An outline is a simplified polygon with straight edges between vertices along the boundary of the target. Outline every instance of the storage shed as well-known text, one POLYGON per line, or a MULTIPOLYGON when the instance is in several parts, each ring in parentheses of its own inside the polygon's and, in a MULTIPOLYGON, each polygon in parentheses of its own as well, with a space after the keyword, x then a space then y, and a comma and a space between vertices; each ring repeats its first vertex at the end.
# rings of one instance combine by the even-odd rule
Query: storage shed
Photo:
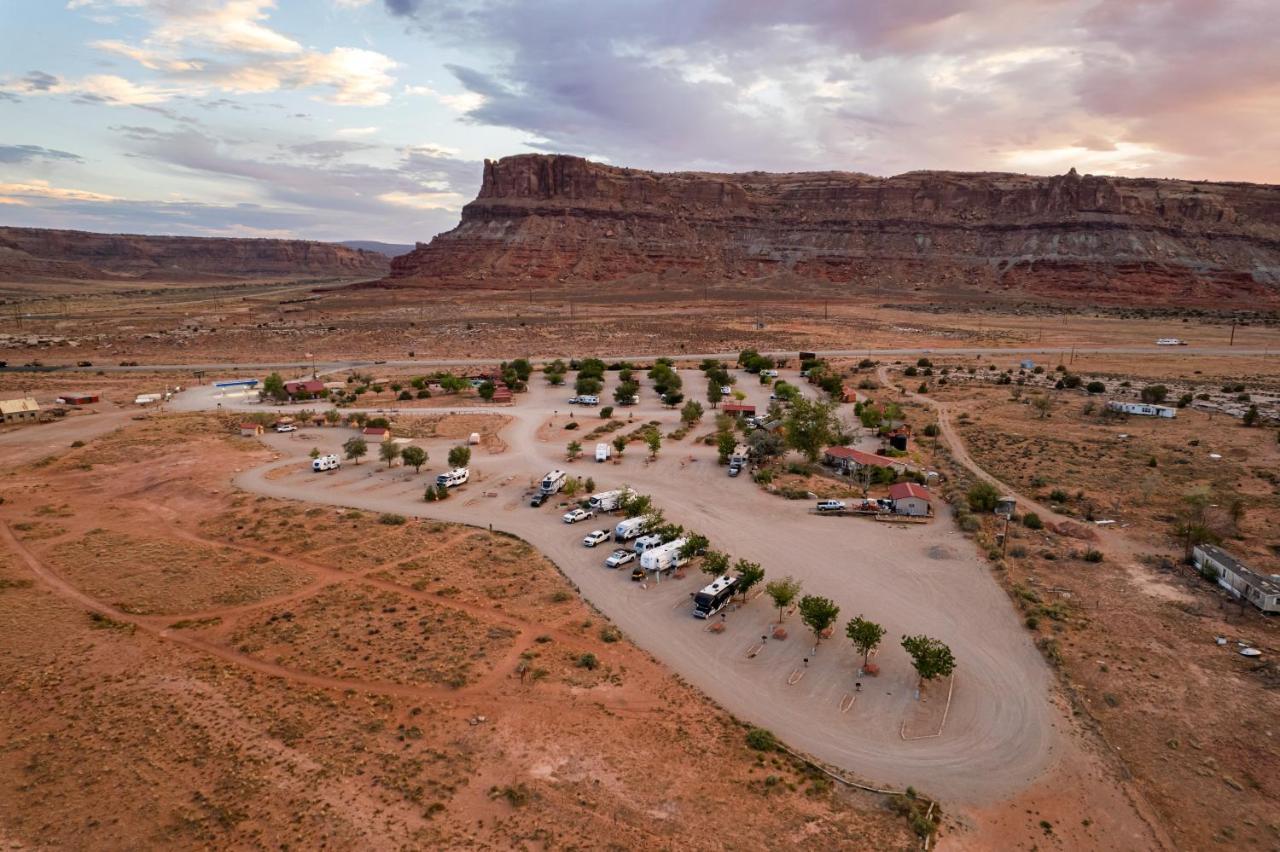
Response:
POLYGON ((897 483, 891 486, 889 492, 889 497, 892 502, 895 514, 914 516, 927 516, 932 515, 931 496, 927 489, 915 483, 897 483))

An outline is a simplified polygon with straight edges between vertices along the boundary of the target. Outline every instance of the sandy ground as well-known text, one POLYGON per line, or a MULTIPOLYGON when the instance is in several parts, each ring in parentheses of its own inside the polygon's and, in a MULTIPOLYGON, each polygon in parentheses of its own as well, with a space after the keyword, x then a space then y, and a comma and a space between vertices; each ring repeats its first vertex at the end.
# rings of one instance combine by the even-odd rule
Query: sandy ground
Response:
MULTIPOLYGON (((1064 773, 1104 774, 1103 766, 1052 697, 1050 672, 1019 622, 1018 612, 946 514, 929 525, 901 527, 852 518, 814 517, 806 504, 772 498, 744 478, 728 479, 710 447, 668 443, 654 463, 634 444, 619 464, 564 463, 563 443, 548 439, 547 421, 565 423, 565 389, 549 389, 535 380, 529 394, 522 396, 503 435, 511 450, 499 457, 473 457, 471 482, 445 503, 422 503, 423 482, 443 466, 433 461, 420 477, 368 461, 319 478, 297 464, 312 445, 336 450, 348 433, 339 429, 265 438, 282 460, 238 476, 237 485, 257 493, 461 521, 516 533, 553 559, 588 599, 637 642, 736 715, 773 730, 791 744, 872 781, 901 786, 917 784, 961 808, 959 818, 979 848, 996 826, 989 814, 1021 791, 1064 773), (625 484, 652 495, 670 518, 710 536, 714 546, 761 562, 772 577, 790 574, 804 581, 805 591, 830 596, 842 606, 842 619, 861 613, 884 623, 889 632, 878 660, 883 672, 854 693, 859 658, 847 642, 834 639, 817 648, 794 614, 785 619, 791 637, 748 654, 778 616, 762 597, 728 614, 726 632, 712 635, 690 614, 689 595, 704 583, 698 576, 641 585, 599 566, 608 550, 587 550, 579 543, 584 532, 607 523, 561 524, 557 507, 527 508, 529 485, 547 469, 558 466, 595 479, 598 490, 625 484), (919 740, 904 740, 903 730, 918 714, 914 675, 897 639, 921 631, 950 643, 960 662, 942 735, 919 740)), ((1119 848, 1142 848, 1156 843, 1117 785, 1094 785, 1080 794, 1115 815, 1111 833, 1119 848)), ((642 402, 634 418, 675 424, 675 413, 642 402)), ((764 407, 768 390, 743 380, 749 401, 764 407)), ((174 403, 203 408, 209 401, 198 389, 174 403)), ((449 442, 425 443, 433 460, 444 458, 449 442)), ((685 374, 686 388, 698 388, 700 375, 685 374)), ((935 688, 927 700, 945 702, 945 693, 935 688)), ((589 429, 591 412, 576 415, 589 429)))

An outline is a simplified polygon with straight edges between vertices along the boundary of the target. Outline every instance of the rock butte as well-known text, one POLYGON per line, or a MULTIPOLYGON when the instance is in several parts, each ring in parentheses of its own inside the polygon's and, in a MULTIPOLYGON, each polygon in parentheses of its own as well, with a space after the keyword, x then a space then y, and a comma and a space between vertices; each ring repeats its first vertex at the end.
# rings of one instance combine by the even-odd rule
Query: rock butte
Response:
POLYGON ((388 286, 527 286, 534 282, 615 281, 654 274, 712 281, 754 279, 782 274, 861 286, 880 284, 932 288, 970 287, 1024 293, 1035 297, 1196 304, 1280 302, 1280 186, 1068 174, 1053 178, 1001 173, 912 172, 887 178, 847 172, 713 174, 688 172, 666 174, 612 166, 564 155, 523 155, 485 162, 482 188, 455 228, 393 260, 388 286))

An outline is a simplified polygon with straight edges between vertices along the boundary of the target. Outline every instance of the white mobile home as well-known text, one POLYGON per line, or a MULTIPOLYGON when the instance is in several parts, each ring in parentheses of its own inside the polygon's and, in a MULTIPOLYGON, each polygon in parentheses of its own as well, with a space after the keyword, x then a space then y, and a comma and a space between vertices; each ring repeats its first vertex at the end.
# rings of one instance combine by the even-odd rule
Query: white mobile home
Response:
POLYGON ((1239 598, 1247 599, 1265 613, 1280 613, 1280 575, 1265 575, 1257 573, 1219 547, 1209 544, 1195 546, 1193 553, 1193 561, 1202 574, 1212 571, 1219 585, 1239 598))
POLYGON ((1176 417, 1177 408, 1138 402, 1114 401, 1108 401, 1107 406, 1109 410, 1135 415, 1152 416, 1171 419, 1176 417))

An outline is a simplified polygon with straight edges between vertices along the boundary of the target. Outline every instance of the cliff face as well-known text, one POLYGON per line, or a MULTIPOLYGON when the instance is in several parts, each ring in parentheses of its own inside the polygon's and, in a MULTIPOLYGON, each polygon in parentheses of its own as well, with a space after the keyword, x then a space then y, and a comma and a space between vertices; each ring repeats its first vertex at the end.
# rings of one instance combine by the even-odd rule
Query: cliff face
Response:
POLYGON ((390 268, 385 255, 329 243, 294 240, 181 237, 108 234, 44 229, 0 227, 0 275, 15 280, 57 277, 87 279, 121 277, 157 279, 214 276, 311 275, 337 276, 382 275, 390 268))
POLYGON ((996 173, 913 172, 889 178, 838 172, 771 174, 652 173, 555 155, 523 155, 486 162, 480 195, 463 209, 460 226, 392 261, 391 282, 519 286, 538 280, 609 281, 637 275, 682 273, 703 280, 741 280, 779 273, 851 283, 851 288, 884 283, 929 289, 962 285, 1023 291, 1040 296, 1162 302, 1280 301, 1280 186, 1068 175, 1043 177, 996 173))

